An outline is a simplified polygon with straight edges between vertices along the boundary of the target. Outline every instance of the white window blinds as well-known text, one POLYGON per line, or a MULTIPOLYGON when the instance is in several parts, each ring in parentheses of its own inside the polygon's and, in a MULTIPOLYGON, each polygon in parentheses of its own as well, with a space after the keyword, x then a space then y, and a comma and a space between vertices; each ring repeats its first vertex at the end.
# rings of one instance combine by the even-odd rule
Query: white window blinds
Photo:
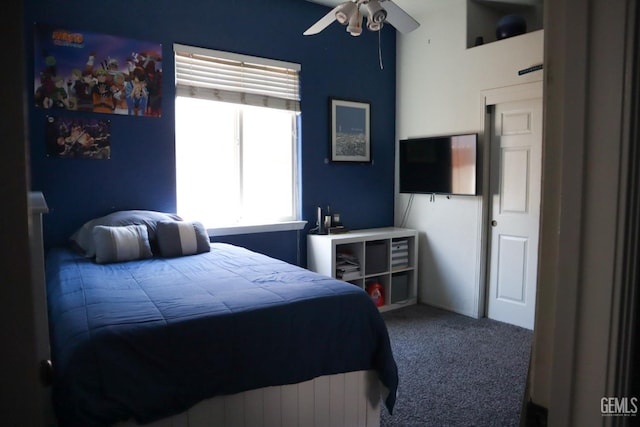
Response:
POLYGON ((300 112, 299 80, 299 64, 206 49, 189 46, 174 44, 176 75, 176 95, 256 106, 275 108, 300 112))

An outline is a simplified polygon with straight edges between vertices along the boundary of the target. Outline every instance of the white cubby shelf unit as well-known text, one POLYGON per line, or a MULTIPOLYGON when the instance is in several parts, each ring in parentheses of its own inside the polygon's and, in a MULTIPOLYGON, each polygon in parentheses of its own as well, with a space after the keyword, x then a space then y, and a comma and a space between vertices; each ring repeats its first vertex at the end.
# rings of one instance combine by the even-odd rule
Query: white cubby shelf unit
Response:
POLYGON ((418 231, 409 229, 392 227, 348 231, 347 233, 325 235, 309 234, 307 239, 308 249, 308 268, 312 271, 345 281, 366 290, 368 285, 378 283, 383 287, 384 305, 378 307, 381 312, 417 303, 417 289, 418 231))

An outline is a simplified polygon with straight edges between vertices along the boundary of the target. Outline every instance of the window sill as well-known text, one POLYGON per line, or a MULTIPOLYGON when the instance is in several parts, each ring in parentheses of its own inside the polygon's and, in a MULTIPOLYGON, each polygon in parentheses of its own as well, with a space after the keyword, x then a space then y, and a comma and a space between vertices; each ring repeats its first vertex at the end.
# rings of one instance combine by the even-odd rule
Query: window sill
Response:
POLYGON ((286 231, 301 230, 306 226, 307 221, 289 221, 287 222, 283 222, 268 224, 261 224, 239 225, 229 226, 223 227, 207 228, 207 233, 211 236, 219 236, 232 235, 247 234, 286 231))

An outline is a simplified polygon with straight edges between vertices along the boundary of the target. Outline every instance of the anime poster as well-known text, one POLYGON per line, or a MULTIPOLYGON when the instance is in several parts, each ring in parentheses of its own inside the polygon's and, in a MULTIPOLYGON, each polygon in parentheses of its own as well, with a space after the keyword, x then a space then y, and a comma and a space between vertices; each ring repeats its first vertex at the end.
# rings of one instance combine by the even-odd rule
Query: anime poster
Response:
POLYGON ((96 33, 69 30, 35 23, 35 50, 34 97, 36 106, 54 110, 73 110, 137 116, 161 117, 162 89, 161 44, 140 41, 96 33))
POLYGON ((48 157, 76 158, 105 159, 110 159, 110 151, 111 125, 109 120, 97 119, 67 118, 47 116, 46 138, 47 152, 48 157))

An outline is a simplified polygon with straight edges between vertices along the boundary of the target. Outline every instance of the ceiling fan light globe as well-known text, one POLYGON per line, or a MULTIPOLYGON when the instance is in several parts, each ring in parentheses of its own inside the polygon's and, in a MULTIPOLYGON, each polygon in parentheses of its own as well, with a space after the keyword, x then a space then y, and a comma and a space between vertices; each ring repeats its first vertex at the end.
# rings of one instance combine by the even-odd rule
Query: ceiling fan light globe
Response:
POLYGON ((354 14, 354 12, 357 12, 357 4, 350 1, 340 5, 338 9, 335 13, 336 20, 343 25, 347 25, 354 14))
POLYGON ((349 23, 346 30, 353 36, 359 36, 362 32, 362 16, 360 13, 358 8, 356 8, 355 12, 350 18, 349 23))
POLYGON ((374 22, 383 22, 386 20, 387 14, 386 10, 381 6, 379 0, 370 0, 367 4, 367 8, 369 19, 374 22))
POLYGON ((374 22, 381 23, 385 21, 387 17, 387 13, 385 9, 381 9, 372 14, 370 14, 371 20, 374 22))
POLYGON ((379 22, 373 21, 370 19, 368 19, 367 26, 367 28, 371 31, 380 31, 384 25, 383 22, 379 22))
POLYGON ((336 19, 339 23, 344 25, 348 23, 349 19, 347 15, 342 11, 338 11, 337 13, 336 11, 336 19))
POLYGON ((350 33, 353 36, 357 36, 361 34, 362 32, 362 26, 360 22, 356 23, 358 24, 353 24, 351 23, 347 26, 346 31, 350 33))

